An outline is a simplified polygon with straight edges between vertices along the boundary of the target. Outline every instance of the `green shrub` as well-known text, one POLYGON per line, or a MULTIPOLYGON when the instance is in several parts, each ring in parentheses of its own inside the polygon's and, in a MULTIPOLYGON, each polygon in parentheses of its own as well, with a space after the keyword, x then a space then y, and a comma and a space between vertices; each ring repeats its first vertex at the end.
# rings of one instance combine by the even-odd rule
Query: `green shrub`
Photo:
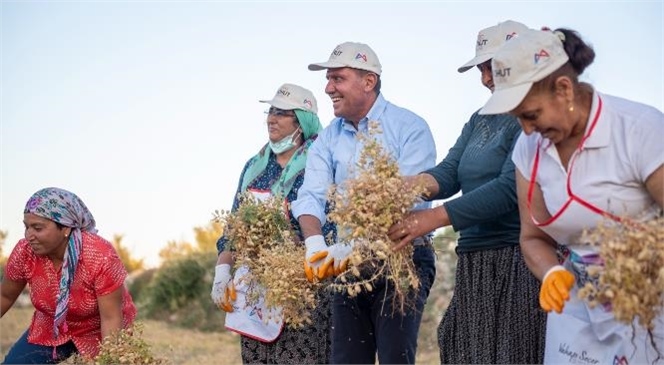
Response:
POLYGON ((166 321, 187 328, 195 328, 205 331, 220 330, 223 326, 223 312, 212 302, 210 295, 216 258, 215 254, 197 252, 165 262, 156 272, 141 296, 139 309, 142 315, 148 318, 166 321))
POLYGON ((145 293, 157 271, 157 269, 149 269, 141 271, 140 273, 134 273, 130 274, 131 278, 127 281, 129 282, 128 289, 135 303, 139 303, 146 297, 145 293))

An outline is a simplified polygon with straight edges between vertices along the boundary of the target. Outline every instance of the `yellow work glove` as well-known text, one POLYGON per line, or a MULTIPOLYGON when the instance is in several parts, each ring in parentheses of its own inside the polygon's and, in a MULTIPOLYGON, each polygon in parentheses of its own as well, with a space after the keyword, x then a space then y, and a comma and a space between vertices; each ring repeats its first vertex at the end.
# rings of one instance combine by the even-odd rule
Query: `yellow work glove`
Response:
POLYGON ((211 295, 212 300, 218 307, 227 312, 232 312, 233 310, 232 302, 236 300, 237 297, 234 284, 230 272, 230 264, 220 264, 215 267, 215 275, 211 295))
POLYGON ((305 275, 309 282, 313 282, 314 276, 321 278, 325 277, 325 273, 319 270, 323 262, 323 259, 328 256, 328 247, 322 235, 314 235, 305 239, 306 253, 305 251, 304 269, 305 275))
POLYGON ((549 269, 542 280, 539 299, 541 308, 547 312, 554 310, 558 313, 561 313, 565 302, 569 299, 571 290, 575 280, 575 276, 563 267, 564 266, 557 265, 549 269))

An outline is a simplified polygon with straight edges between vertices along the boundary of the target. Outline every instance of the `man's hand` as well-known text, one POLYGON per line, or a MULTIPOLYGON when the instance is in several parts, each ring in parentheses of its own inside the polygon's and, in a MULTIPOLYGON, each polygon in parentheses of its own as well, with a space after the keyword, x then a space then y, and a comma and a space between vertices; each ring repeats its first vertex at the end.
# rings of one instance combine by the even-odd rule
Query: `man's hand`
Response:
POLYGON ((327 257, 329 248, 326 244, 322 235, 314 235, 305 239, 306 250, 304 264, 304 272, 309 282, 313 282, 314 275, 321 278, 321 273, 324 278, 324 273, 318 272, 323 262, 323 259, 327 257))
POLYGON ((350 254, 352 253, 353 248, 352 244, 338 243, 329 247, 328 255, 326 259, 319 270, 319 279, 322 279, 326 277, 337 276, 341 273, 346 270, 348 263, 350 254))
POLYGON ((571 289, 574 283, 575 279, 574 275, 568 271, 563 266, 557 265, 549 269, 542 280, 539 299, 541 308, 547 312, 554 310, 558 313, 561 313, 565 302, 569 299, 571 289))

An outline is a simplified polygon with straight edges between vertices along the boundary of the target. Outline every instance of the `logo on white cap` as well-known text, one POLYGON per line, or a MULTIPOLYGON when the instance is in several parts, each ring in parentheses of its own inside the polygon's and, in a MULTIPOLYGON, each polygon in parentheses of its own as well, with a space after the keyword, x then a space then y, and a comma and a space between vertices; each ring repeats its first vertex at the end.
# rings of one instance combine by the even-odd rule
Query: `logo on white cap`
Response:
POLYGON ((292 84, 283 84, 276 93, 273 99, 269 100, 259 100, 259 102, 271 104, 270 105, 283 110, 288 110, 299 109, 312 112, 316 114, 317 112, 317 102, 312 92, 300 86, 292 84))
POLYGON ((545 49, 541 49, 539 52, 534 55, 534 60, 535 64, 538 64, 541 58, 542 59, 544 57, 548 59, 548 57, 550 57, 548 53, 545 49))
POLYGON ((476 44, 476 52, 475 57, 462 66, 458 68, 458 72, 464 72, 491 59, 498 49, 504 45, 506 41, 510 40, 519 34, 528 30, 529 28, 523 24, 515 21, 507 20, 496 25, 482 30, 478 33, 476 44))
POLYGON ((528 30, 520 35, 515 39, 505 44, 494 56, 492 62, 493 77, 495 88, 493 94, 478 114, 500 114, 508 112, 518 107, 531 89, 532 85, 548 76, 568 62, 569 58, 559 37, 549 31, 528 30))
POLYGON ((327 62, 309 64, 308 69, 314 71, 333 68, 340 68, 347 67, 369 71, 380 75, 382 71, 382 67, 375 52, 366 44, 353 42, 345 42, 335 47, 327 62))

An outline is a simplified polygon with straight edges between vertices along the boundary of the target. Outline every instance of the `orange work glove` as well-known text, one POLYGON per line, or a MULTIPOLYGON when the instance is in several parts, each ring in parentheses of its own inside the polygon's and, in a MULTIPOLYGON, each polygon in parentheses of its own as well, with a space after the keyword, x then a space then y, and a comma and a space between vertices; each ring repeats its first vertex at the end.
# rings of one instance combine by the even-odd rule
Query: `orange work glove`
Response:
POLYGON ((539 299, 541 308, 547 312, 554 310, 558 313, 561 313, 565 302, 569 299, 571 290, 575 280, 575 276, 559 264, 549 269, 542 280, 539 299))

